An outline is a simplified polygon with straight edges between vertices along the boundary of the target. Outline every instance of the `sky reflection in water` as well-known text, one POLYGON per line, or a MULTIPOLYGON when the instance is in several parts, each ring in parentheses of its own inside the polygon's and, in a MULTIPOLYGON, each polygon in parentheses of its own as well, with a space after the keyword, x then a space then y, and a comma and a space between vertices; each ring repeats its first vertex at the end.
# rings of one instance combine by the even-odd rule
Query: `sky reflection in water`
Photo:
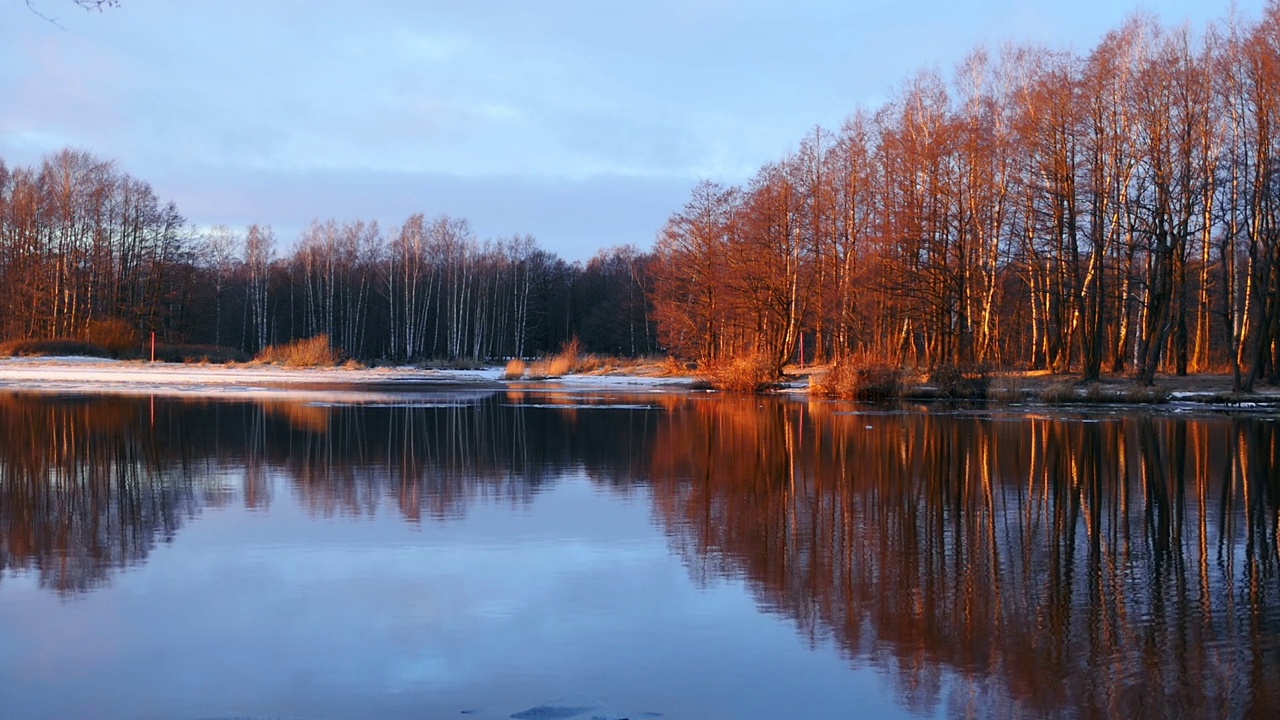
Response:
POLYGON ((615 399, 628 408, 593 408, 581 397, 503 394, 468 406, 386 407, 0 396, 0 706, 20 717, 454 717, 504 717, 559 696, 586 696, 607 713, 688 718, 879 716, 1149 714, 1269 714, 1280 706, 1280 599, 1277 576, 1277 431, 1273 420, 1130 415, 1037 417, 926 412, 858 414, 857 406, 680 395, 615 399))

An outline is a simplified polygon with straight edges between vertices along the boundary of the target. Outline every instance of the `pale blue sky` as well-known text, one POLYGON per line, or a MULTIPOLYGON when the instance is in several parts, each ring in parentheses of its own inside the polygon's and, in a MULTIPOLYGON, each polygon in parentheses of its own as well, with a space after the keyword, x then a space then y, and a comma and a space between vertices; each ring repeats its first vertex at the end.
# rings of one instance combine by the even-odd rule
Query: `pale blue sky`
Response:
MULTIPOLYGON (((33 15, 21 0, 0 0, 0 156, 11 165, 31 163, 64 145, 88 149, 147 181, 198 225, 272 223, 287 242, 313 217, 376 219, 390 227, 416 211, 467 217, 482 238, 531 232, 541 245, 571 260, 587 258, 601 247, 629 242, 645 248, 700 177, 736 183, 790 151, 814 125, 835 127, 858 106, 876 106, 919 67, 950 68, 977 45, 1027 41, 1086 50, 1140 6, 1172 25, 1226 17, 1228 0, 1150 0, 1146 2, 1011 0, 795 2, 707 0, 560 1, 270 0, 128 0, 102 14, 84 12, 66 0, 31 0, 61 28, 33 15)), ((1238 15, 1253 21, 1265 0, 1239 0, 1238 15)))

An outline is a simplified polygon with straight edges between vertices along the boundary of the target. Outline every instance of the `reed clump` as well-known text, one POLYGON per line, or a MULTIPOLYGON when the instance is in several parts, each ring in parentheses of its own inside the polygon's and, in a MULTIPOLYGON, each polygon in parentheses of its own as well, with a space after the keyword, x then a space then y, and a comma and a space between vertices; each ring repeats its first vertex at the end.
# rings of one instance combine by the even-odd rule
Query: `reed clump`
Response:
POLYGON ((708 367, 706 379, 712 388, 728 392, 751 393, 759 392, 775 385, 777 380, 777 373, 773 365, 764 355, 752 354, 723 360, 708 367))
POLYGON ((331 347, 328 335, 321 334, 311 338, 298 340, 281 345, 272 345, 263 349, 254 359, 258 363, 282 365, 286 367, 335 367, 342 362, 342 353, 331 347))
POLYGON ((834 363, 827 372, 810 376, 810 391, 818 395, 846 399, 868 401, 886 401, 902 398, 906 387, 906 374, 901 367, 880 361, 845 360, 834 363))
POLYGON ((560 377, 581 370, 583 357, 581 341, 575 336, 561 346, 561 350, 554 355, 542 358, 532 363, 527 370, 527 374, 530 379, 543 379, 560 377))
POLYGON ((524 360, 517 358, 513 358, 506 363, 502 377, 506 380, 518 380, 523 378, 528 370, 528 365, 524 360))

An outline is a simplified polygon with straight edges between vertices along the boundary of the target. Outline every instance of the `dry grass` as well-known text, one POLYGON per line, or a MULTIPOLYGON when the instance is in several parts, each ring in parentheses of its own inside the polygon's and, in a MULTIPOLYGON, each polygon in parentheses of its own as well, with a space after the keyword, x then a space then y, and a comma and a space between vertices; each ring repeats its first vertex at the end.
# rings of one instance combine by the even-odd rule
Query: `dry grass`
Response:
POLYGON ((853 360, 834 364, 826 373, 811 375, 810 380, 810 391, 817 395, 867 401, 886 401, 901 398, 906 388, 906 373, 899 367, 881 362, 871 362, 863 364, 853 360))
POLYGON ((544 379, 561 377, 572 372, 573 366, 568 359, 559 355, 540 359, 529 365, 528 374, 529 379, 544 379))
POLYGON ((518 380, 523 378, 529 366, 521 359, 517 358, 513 358, 506 364, 502 378, 508 380, 518 380))
POLYGON ((668 356, 661 361, 658 367, 658 375, 664 377, 684 376, 689 374, 693 368, 689 365, 678 360, 672 356, 668 356))
POLYGON ((1067 381, 1053 383, 1044 388, 1039 395, 1039 399, 1043 402, 1049 404, 1065 404, 1078 402, 1081 396, 1073 382, 1067 381))
POLYGON ((752 393, 761 391, 775 384, 777 380, 777 373, 771 362, 762 355, 748 355, 719 362, 708 368, 706 379, 713 388, 731 392, 752 393))
POLYGON ((993 378, 987 393, 987 399, 994 402, 1008 404, 1025 402, 1028 397, 1028 392, 1024 386, 1024 379, 1021 375, 1006 373, 993 378))
POLYGON ((342 361, 340 353, 330 346, 328 335, 319 335, 308 339, 298 340, 282 345, 273 345, 266 348, 255 357, 255 362, 282 365, 288 367, 333 367, 339 365, 342 361))
POLYGON ((522 378, 535 380, 559 377, 568 374, 597 375, 630 375, 652 377, 689 377, 694 374, 696 365, 683 362, 669 356, 649 356, 631 357, 581 353, 572 341, 558 353, 531 361, 520 359, 509 360, 503 379, 514 380, 522 378))
POLYGON ((575 336, 565 343, 557 354, 534 361, 528 368, 527 372, 529 379, 544 379, 560 377, 570 373, 582 371, 586 366, 583 362, 583 357, 580 340, 575 336))

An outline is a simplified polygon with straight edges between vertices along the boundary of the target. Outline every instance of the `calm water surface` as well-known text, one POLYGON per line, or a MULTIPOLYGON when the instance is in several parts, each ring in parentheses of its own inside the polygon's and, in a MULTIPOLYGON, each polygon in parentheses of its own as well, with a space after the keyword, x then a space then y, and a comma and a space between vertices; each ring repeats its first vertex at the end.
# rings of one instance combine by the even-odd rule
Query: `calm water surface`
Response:
POLYGON ((428 718, 601 717, 718 718, 1228 716, 1280 717, 1280 427, 1274 419, 1161 415, 875 409, 853 405, 697 395, 593 396, 512 392, 433 403, 362 405, 0 395, 0 718, 428 718))

